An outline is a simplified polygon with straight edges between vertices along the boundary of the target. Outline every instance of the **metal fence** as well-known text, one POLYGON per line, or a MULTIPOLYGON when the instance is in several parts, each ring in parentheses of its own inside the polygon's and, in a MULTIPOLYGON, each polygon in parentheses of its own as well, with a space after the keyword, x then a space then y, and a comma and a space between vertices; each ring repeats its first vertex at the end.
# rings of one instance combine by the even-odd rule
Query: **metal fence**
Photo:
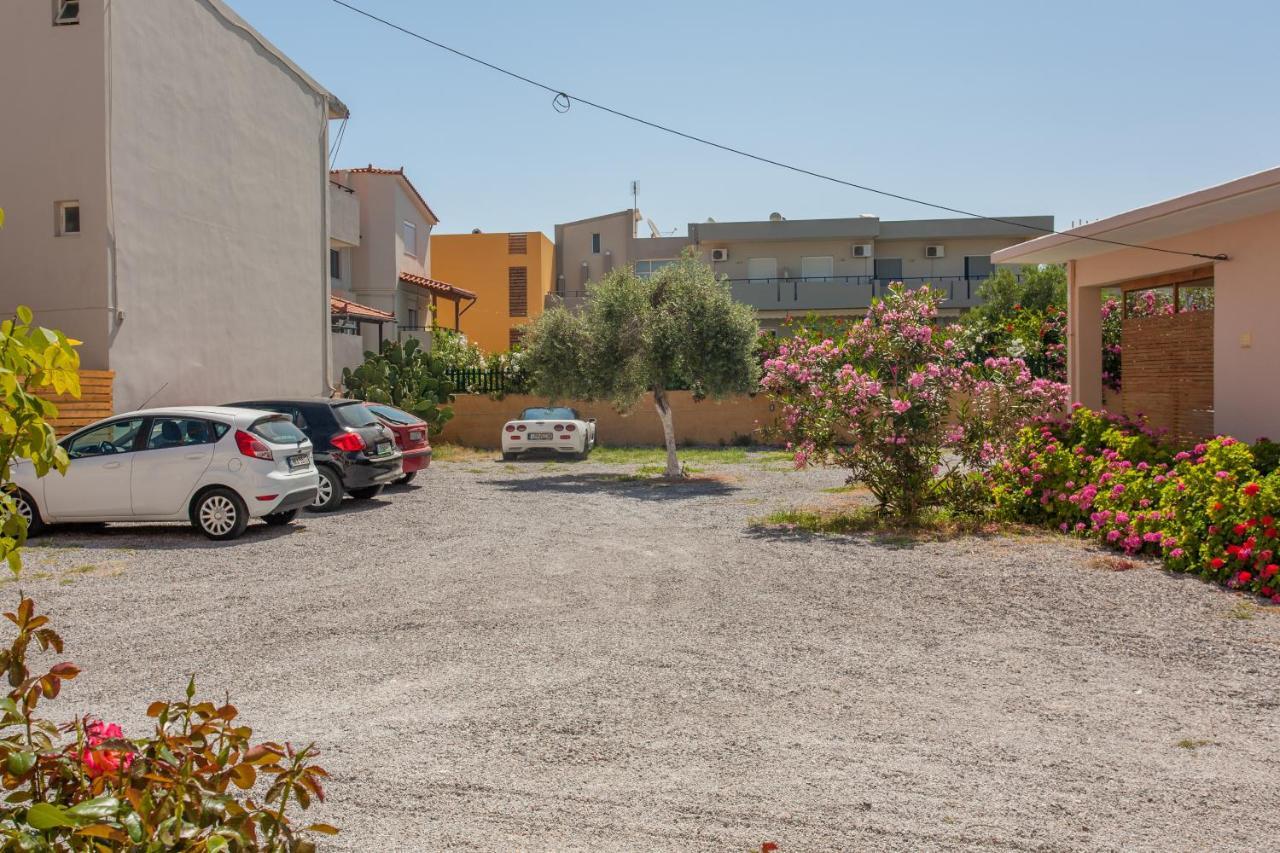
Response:
POLYGON ((511 385, 509 371, 501 368, 482 369, 466 368, 453 368, 446 370, 445 375, 454 385, 457 393, 475 393, 479 394, 508 393, 511 385))

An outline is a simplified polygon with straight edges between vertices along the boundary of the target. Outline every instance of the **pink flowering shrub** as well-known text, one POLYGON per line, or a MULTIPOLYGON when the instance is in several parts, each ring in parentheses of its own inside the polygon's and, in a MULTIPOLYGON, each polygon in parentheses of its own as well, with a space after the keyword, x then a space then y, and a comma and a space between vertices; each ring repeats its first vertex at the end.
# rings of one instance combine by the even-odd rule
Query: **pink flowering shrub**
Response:
POLYGON ((783 403, 782 425, 799 465, 833 463, 849 469, 851 478, 866 484, 884 514, 911 521, 927 508, 941 504, 969 472, 978 472, 999 459, 1023 423, 1065 405, 1065 388, 1061 384, 1033 377, 1022 360, 1003 356, 977 363, 964 358, 954 340, 937 332, 935 324, 941 294, 929 289, 907 290, 898 284, 872 306, 864 320, 834 334, 800 332, 766 360, 763 386, 783 403))
POLYGON ((1175 453, 1165 439, 1139 423, 1077 407, 1069 420, 1041 423, 1023 430, 1006 458, 990 472, 997 514, 1005 518, 1050 526, 1062 532, 1089 537, 1125 553, 1158 555, 1168 568, 1257 594, 1280 604, 1280 547, 1275 519, 1280 518, 1280 475, 1270 463, 1274 446, 1263 439, 1254 448, 1225 436, 1175 453))

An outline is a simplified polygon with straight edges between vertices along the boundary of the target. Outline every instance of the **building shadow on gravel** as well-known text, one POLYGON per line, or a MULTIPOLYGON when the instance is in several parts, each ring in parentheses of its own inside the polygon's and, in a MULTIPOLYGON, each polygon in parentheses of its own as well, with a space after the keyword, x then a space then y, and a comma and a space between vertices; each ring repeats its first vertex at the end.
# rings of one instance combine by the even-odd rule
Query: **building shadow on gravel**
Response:
POLYGON ((578 495, 595 494, 613 494, 645 501, 668 501, 729 495, 740 488, 724 480, 705 477, 695 477, 678 481, 666 481, 656 477, 652 478, 629 475, 601 473, 584 473, 486 481, 502 490, 511 493, 549 493, 578 495))

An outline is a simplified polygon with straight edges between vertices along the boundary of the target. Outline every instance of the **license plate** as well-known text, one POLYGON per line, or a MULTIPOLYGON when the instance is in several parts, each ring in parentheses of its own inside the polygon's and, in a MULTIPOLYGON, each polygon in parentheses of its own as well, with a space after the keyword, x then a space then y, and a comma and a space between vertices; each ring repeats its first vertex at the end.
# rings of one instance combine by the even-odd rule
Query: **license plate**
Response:
POLYGON ((424 439, 424 435, 423 431, 419 430, 409 431, 409 436, 410 440, 415 442, 420 441, 424 439))
POLYGON ((390 453, 392 449, 392 443, 389 441, 378 441, 375 446, 375 455, 381 456, 390 453))
POLYGON ((529 432, 529 440, 551 440, 554 435, 550 432, 529 432))
POLYGON ((295 470, 307 467, 311 461, 311 455, 305 453, 288 457, 288 463, 290 470, 295 470))

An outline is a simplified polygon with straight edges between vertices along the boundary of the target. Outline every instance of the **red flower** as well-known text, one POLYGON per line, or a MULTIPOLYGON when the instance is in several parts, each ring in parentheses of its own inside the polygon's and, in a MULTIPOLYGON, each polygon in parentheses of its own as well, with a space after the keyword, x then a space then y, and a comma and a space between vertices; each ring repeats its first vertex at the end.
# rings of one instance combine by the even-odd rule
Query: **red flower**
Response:
POLYGON ((1238 573, 1237 578, 1238 583, 1243 584, 1249 583, 1252 579, 1252 574, 1248 571, 1243 571, 1243 570, 1238 573))
POLYGON ((1268 538, 1277 538, 1277 528, 1273 527, 1267 527, 1264 532, 1264 536, 1268 538))
POLYGON ((1250 482, 1244 486, 1242 490, 1245 495, 1249 497, 1255 497, 1260 491, 1260 485, 1255 482, 1250 482))
POLYGON ((87 775, 93 779, 105 774, 118 772, 122 768, 127 769, 132 765, 133 754, 114 750, 99 750, 95 748, 105 741, 123 739, 123 733, 119 725, 113 723, 107 724, 100 720, 90 720, 85 723, 85 737, 88 748, 81 753, 81 759, 87 775))
POLYGON ((1210 562, 1211 567, 1216 570, 1221 569, 1225 565, 1225 561, 1221 558, 1214 557, 1210 562))
POLYGON ((1242 523, 1234 525, 1233 530, 1234 534, 1238 536, 1242 536, 1246 533, 1248 529, 1247 525, 1242 523))
POLYGON ((1262 571, 1260 576, 1264 579, 1269 579, 1275 576, 1280 570, 1280 565, 1272 564, 1268 564, 1262 571))
POLYGON ((1270 515, 1265 515, 1261 520, 1262 524, 1267 527, 1271 527, 1274 523, 1274 518, 1270 515))
POLYGON ((1263 586, 1260 591, 1261 595, 1265 597, 1271 597, 1273 594, 1273 590, 1269 587, 1263 586))

